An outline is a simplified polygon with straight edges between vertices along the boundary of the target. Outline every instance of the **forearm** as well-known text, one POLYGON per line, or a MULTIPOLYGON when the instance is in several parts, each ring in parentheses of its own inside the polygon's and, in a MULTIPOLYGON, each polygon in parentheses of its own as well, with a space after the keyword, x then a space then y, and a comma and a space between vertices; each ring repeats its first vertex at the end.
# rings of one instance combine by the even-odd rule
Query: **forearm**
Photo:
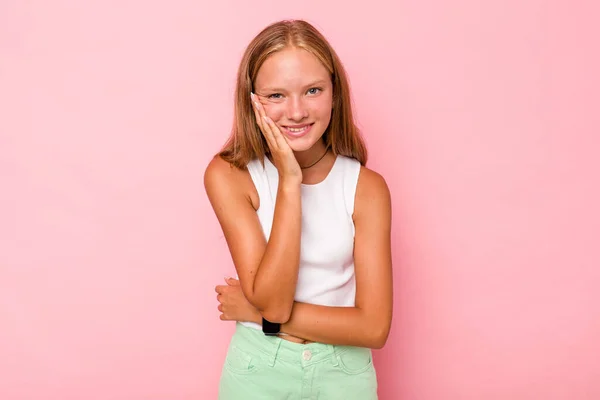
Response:
MULTIPOLYGON (((290 319, 281 326, 281 332, 315 342, 337 345, 343 345, 374 348, 382 348, 387 339, 391 322, 391 316, 385 320, 381 318, 376 318, 374 314, 356 307, 334 307, 295 302, 290 319)), ((259 313, 256 322, 261 322, 259 313)))
POLYGON ((253 291, 252 302, 267 319, 276 322, 285 322, 289 318, 294 300, 299 267, 301 224, 301 207, 300 184, 287 185, 283 181, 278 189, 271 233, 261 262, 257 270, 253 284, 253 291))
POLYGON ((337 345, 344 345, 375 348, 382 348, 387 338, 389 330, 389 324, 384 321, 379 321, 375 318, 373 313, 368 313, 364 310, 356 307, 330 307, 296 302, 293 307, 291 316, 288 322, 282 325, 282 332, 316 342, 337 345))

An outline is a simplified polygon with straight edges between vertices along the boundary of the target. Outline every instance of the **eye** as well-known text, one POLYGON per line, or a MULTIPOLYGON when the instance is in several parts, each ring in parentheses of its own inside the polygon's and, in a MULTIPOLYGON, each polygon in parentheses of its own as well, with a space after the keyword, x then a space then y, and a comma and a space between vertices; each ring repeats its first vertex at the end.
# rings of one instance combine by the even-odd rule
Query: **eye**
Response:
POLYGON ((276 99, 281 99, 282 97, 283 96, 279 93, 275 93, 270 95, 267 97, 270 99, 278 100, 276 99))
POLYGON ((318 93, 322 91, 322 89, 320 88, 314 87, 316 88, 312 88, 308 90, 308 93, 313 95, 318 93))

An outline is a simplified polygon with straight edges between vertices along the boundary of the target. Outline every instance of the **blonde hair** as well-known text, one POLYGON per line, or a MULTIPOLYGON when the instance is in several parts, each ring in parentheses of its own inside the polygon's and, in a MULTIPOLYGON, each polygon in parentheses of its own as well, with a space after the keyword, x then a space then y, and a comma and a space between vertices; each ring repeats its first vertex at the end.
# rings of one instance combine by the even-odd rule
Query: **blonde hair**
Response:
POLYGON ((364 166, 367 161, 367 151, 359 130, 355 124, 352 112, 349 83, 343 65, 334 50, 322 34, 308 22, 301 20, 286 20, 270 24, 254 38, 246 49, 238 69, 234 109, 234 121, 230 137, 218 155, 240 169, 245 169, 250 160, 257 158, 261 160, 270 152, 267 143, 256 123, 255 116, 251 105, 250 92, 254 90, 253 84, 261 66, 270 55, 289 47, 297 47, 308 51, 319 59, 331 74, 333 90, 333 108, 330 122, 323 136, 325 145, 329 147, 335 155, 343 155, 356 159, 364 166))

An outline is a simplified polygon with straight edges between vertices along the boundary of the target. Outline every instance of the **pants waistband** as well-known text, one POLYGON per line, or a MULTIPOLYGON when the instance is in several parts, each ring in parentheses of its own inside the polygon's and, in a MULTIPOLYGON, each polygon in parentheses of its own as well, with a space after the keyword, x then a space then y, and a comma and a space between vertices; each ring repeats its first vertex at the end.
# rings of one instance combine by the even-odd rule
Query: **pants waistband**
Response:
POLYGON ((246 346, 254 351, 258 351, 268 358, 270 364, 272 367, 277 359, 293 363, 297 363, 306 366, 324 361, 328 359, 336 366, 338 365, 338 356, 357 347, 349 346, 341 346, 319 343, 312 343, 304 344, 291 342, 276 336, 266 336, 262 331, 236 323, 236 330, 234 335, 234 339, 238 345, 246 346))

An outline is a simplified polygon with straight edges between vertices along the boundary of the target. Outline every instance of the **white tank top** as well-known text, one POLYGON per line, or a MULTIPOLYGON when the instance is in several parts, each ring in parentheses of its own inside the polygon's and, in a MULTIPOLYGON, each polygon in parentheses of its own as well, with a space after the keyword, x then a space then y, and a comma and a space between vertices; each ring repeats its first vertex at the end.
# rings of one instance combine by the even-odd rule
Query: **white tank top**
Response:
MULTIPOLYGON (((313 185, 301 184, 301 198, 302 216, 300 257, 298 278, 295 296, 295 301, 320 305, 354 307, 356 288, 353 253, 354 249, 354 225, 352 217, 354 210, 354 202, 358 178, 361 166, 357 160, 344 156, 338 155, 330 172, 322 182, 313 185)), ((248 165, 248 169, 259 196, 260 205, 257 212, 265 237, 269 241, 272 226, 279 179, 278 171, 269 159, 265 157, 264 168, 258 159, 252 160, 248 165)), ((261 329, 260 325, 244 321, 245 326, 261 329)))

